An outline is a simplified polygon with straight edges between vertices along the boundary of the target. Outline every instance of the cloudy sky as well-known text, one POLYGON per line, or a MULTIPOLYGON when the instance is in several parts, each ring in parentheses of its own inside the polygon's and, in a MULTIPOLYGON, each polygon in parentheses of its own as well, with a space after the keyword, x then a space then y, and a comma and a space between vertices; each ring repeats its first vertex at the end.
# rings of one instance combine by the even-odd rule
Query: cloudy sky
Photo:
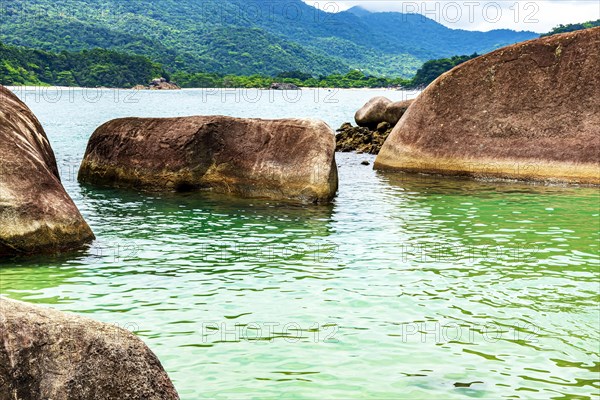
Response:
POLYGON ((529 30, 539 32, 547 32, 556 25, 600 19, 600 0, 539 0, 535 1, 523 0, 433 0, 389 0, 385 1, 377 0, 336 1, 322 0, 303 0, 308 3, 330 12, 342 11, 354 6, 360 6, 371 11, 393 11, 423 14, 449 27, 473 30, 486 30, 506 28, 521 30, 529 30))

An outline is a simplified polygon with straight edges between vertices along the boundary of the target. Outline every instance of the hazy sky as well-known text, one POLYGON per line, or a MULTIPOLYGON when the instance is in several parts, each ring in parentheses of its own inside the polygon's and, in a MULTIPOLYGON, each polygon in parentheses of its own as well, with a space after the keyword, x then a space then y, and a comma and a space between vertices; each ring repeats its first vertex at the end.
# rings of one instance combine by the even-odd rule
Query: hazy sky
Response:
POLYGON ((556 25, 600 19, 600 0, 539 0, 535 1, 523 0, 416 0, 412 1, 404 0, 390 0, 386 1, 376 0, 340 1, 317 0, 303 0, 308 3, 330 12, 342 11, 354 6, 360 6, 371 11, 393 11, 425 14, 426 16, 452 28, 475 30, 487 30, 505 28, 546 32, 556 25))

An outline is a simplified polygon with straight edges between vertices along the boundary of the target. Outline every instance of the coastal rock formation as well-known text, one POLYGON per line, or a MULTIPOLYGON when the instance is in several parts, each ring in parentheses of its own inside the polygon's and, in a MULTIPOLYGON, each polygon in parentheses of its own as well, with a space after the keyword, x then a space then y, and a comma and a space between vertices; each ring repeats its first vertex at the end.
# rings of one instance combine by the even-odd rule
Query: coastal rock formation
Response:
POLYGON ((337 130, 336 139, 336 151, 343 152, 348 152, 355 151, 359 153, 378 154, 387 137, 391 132, 394 127, 386 122, 381 122, 376 130, 373 131, 364 127, 354 127, 349 123, 345 123, 337 130))
POLYGON ((316 120, 289 119, 277 120, 243 119, 221 116, 196 116, 175 118, 126 118, 109 121, 97 129, 90 139, 79 174, 79 180, 88 183, 140 188, 150 190, 186 191, 208 189, 220 193, 233 194, 245 197, 257 197, 281 200, 294 200, 310 203, 321 203, 330 201, 335 195, 338 183, 337 168, 335 161, 335 140, 333 131, 324 122, 316 120))
POLYGON ((149 89, 152 90, 180 90, 181 88, 176 84, 172 82, 167 81, 167 79, 160 77, 162 78, 157 78, 152 81, 149 85, 149 89))
POLYGON ((0 256, 58 252, 77 248, 94 239, 94 235, 61 184, 57 165, 54 154, 43 128, 31 110, 10 91, 0 85, 0 256))
POLYGON ((379 97, 375 97, 370 100, 361 108, 355 113, 355 121, 358 126, 375 129, 380 122, 385 121, 385 115, 387 107, 393 102, 386 97, 380 96, 379 97))
POLYGON ((394 126, 398 123, 412 103, 414 102, 414 98, 410 100, 400 101, 388 104, 383 115, 383 121, 388 123, 393 126, 394 126))
POLYGON ((181 89, 176 83, 167 81, 167 79, 161 77, 159 78, 153 79, 151 83, 147 86, 143 85, 137 85, 132 88, 135 90, 179 90, 181 89))
POLYGON ((63 400, 72 399, 101 400, 116 399, 173 400, 180 398, 158 359, 142 341, 129 331, 75 315, 0 297, 0 400, 27 399, 44 399, 63 400))
POLYGON ((471 176, 600 184, 600 75, 597 70, 600 63, 600 27, 528 41, 506 47, 464 63, 440 77, 426 89, 409 109, 388 138, 376 160, 375 168, 384 169, 471 176))
POLYGON ((375 97, 363 106, 355 115, 355 119, 359 127, 354 127, 349 123, 345 123, 337 130, 336 141, 336 151, 345 152, 355 151, 361 153, 378 154, 382 146, 394 127, 404 114, 414 100, 410 100, 394 102, 384 97, 375 97))
POLYGON ((272 83, 270 87, 271 90, 299 90, 301 89, 297 86, 293 84, 289 83, 272 83))

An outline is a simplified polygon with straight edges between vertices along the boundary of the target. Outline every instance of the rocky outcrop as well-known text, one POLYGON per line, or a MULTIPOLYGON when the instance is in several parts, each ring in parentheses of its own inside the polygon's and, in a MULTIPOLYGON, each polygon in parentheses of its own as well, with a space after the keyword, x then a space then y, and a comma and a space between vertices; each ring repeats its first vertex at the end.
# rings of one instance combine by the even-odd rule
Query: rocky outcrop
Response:
POLYGON ((398 123, 412 103, 414 102, 414 99, 409 100, 394 102, 388 104, 383 115, 383 120, 380 122, 385 122, 389 123, 393 127, 398 123))
POLYGON ((414 100, 408 100, 393 102, 385 97, 379 96, 371 99, 361 108, 355 113, 355 121, 358 126, 362 127, 366 127, 373 130, 376 129, 377 125, 382 122, 386 122, 393 126, 395 126, 402 117, 414 100))
POLYGON ((355 121, 358 126, 375 129, 379 123, 385 120, 385 115, 388 105, 392 104, 392 101, 385 97, 381 96, 371 99, 355 113, 355 121))
POLYGON ((354 127, 349 123, 345 123, 337 130, 336 139, 336 151, 343 152, 350 152, 355 151, 359 153, 378 154, 382 146, 393 127, 386 122, 381 122, 374 131, 364 127, 354 127))
POLYGON ((297 86, 293 84, 289 83, 272 83, 270 87, 271 90, 299 90, 301 89, 297 86))
POLYGON ((466 62, 438 78, 425 90, 408 110, 386 141, 376 160, 375 168, 383 169, 484 177, 600 184, 600 95, 600 75, 597 70, 600 63, 600 27, 533 40, 510 46, 466 62))
POLYGON ((157 78, 153 80, 152 81, 149 85, 149 89, 152 90, 179 90, 181 89, 178 85, 173 82, 171 82, 167 81, 167 79, 160 77, 162 78, 157 78))
POLYGON ((129 331, 82 317, 1 297, 0 302, 0 400, 26 399, 37 400, 47 399, 60 400, 74 399, 89 400, 127 399, 152 400, 172 400, 179 399, 176 391, 158 359, 142 341, 129 331))
POLYGON ((174 82, 167 81, 167 79, 161 77, 159 78, 153 79, 151 83, 147 86, 143 85, 137 85, 132 88, 134 90, 178 90, 182 89, 174 82))
POLYGON ((333 131, 323 121, 294 119, 275 120, 243 119, 221 116, 197 116, 176 118, 127 118, 110 121, 97 129, 90 139, 79 174, 79 180, 88 183, 139 188, 149 190, 192 191, 204 189, 247 197, 257 197, 281 200, 295 200, 308 203, 322 203, 330 201, 337 191, 338 180, 335 159, 335 141, 333 131))
POLYGON ((375 97, 368 102, 359 110, 355 113, 355 120, 359 126, 355 127, 349 123, 345 123, 337 130, 336 141, 336 151, 345 152, 355 151, 358 153, 378 154, 382 146, 394 127, 404 114, 414 100, 410 100, 394 102, 384 97, 375 97))
POLYGON ((77 248, 94 239, 93 234, 64 188, 61 183, 55 157, 47 137, 41 125, 29 108, 7 89, 0 85, 0 256, 59 252, 77 248))

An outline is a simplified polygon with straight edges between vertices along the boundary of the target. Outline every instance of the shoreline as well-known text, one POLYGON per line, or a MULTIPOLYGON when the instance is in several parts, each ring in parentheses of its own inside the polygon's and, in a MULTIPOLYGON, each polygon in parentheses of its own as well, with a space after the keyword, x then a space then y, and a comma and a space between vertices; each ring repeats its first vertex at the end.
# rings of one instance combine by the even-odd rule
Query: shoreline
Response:
MULTIPOLYGON (((164 90, 139 89, 131 88, 90 87, 68 86, 46 86, 40 85, 36 86, 32 85, 24 85, 20 86, 4 86, 11 91, 22 90, 36 90, 40 89, 59 90, 95 90, 112 91, 116 90, 148 92, 169 92, 207 90, 241 90, 245 89, 252 90, 258 90, 278 92, 285 92, 291 90, 280 90, 257 87, 232 87, 228 88, 220 87, 204 88, 200 87, 196 88, 187 88, 164 90)), ((335 90, 358 91, 372 91, 376 90, 393 92, 397 91, 412 92, 418 92, 423 90, 421 89, 412 89, 408 88, 404 89, 388 88, 347 88, 325 87, 300 87, 297 91, 308 90, 335 90)))

